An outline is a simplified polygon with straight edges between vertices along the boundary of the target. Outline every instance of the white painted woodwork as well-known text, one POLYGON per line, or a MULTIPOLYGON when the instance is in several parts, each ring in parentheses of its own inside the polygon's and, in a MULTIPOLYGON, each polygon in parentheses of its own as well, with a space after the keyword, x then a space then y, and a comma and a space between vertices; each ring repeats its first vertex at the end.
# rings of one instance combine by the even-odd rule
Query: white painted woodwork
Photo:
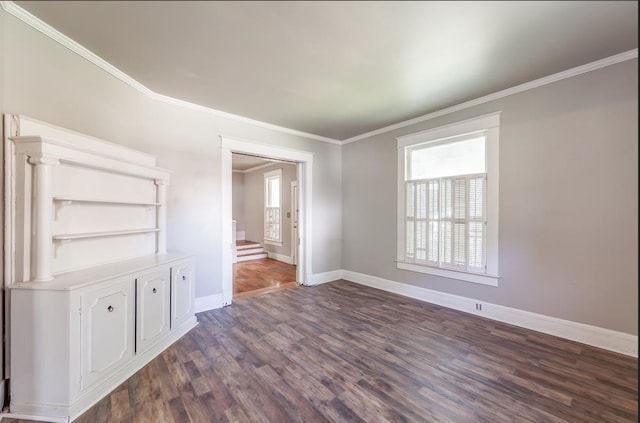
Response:
POLYGON ((47 281, 63 273, 113 262, 166 252, 166 195, 170 172, 157 166, 155 157, 21 116, 10 116, 5 119, 8 125, 6 145, 5 224, 12 229, 6 233, 5 246, 6 269, 5 285, 29 281, 47 281))
MULTIPOLYGON (((166 216, 167 180, 157 179, 155 180, 156 188, 156 200, 158 204, 156 211, 156 221, 159 228, 166 228, 166 216)), ((157 253, 162 254, 166 253, 166 231, 158 231, 157 236, 157 253)))
POLYGON ((78 416, 150 361, 197 324, 194 312, 194 258, 172 253, 145 257, 66 273, 48 282, 24 282, 11 285, 9 290, 12 307, 10 316, 11 348, 10 412, 48 420, 69 421, 78 416))
POLYGON ((76 235, 60 234, 61 242, 55 241, 54 274, 60 274, 70 269, 80 269, 99 264, 130 259, 134 257, 155 254, 155 229, 139 231, 128 231, 109 233, 85 233, 76 235), (72 236, 68 243, 64 239, 72 236))
POLYGON ((171 328, 174 328, 189 320, 194 315, 195 309, 194 280, 193 266, 187 263, 171 267, 171 290, 172 294, 171 301, 171 328))
POLYGON ((430 274, 492 286, 498 286, 499 272, 498 260, 499 200, 499 161, 500 111, 403 136, 397 138, 397 215, 396 246, 396 265, 398 269, 430 274), (472 273, 451 268, 435 267, 406 261, 406 234, 405 223, 406 216, 405 157, 407 148, 417 145, 432 142, 439 142, 472 133, 483 133, 485 137, 485 146, 487 177, 485 196, 487 221, 485 223, 485 242, 486 268, 484 273, 472 273))
POLYGON ((38 281, 46 281, 52 279, 51 260, 52 241, 51 236, 52 194, 51 171, 50 166, 59 164, 56 158, 35 154, 29 158, 29 162, 33 167, 33 205, 34 235, 35 241, 32 256, 33 280, 38 281))
POLYGON ((94 404, 196 325, 194 290, 194 261, 192 257, 166 252, 166 199, 170 172, 155 166, 155 157, 19 116, 5 116, 6 129, 5 148, 5 224, 12 229, 5 232, 5 285, 9 290, 9 332, 10 412, 37 420, 70 421, 94 404))
POLYGON ((128 361, 134 354, 134 335, 135 331, 134 310, 135 295, 134 286, 127 277, 118 279, 116 283, 95 289, 88 289, 80 295, 81 315, 81 390, 85 389, 109 374, 115 369, 128 361))
MULTIPOLYGON (((136 279, 136 351, 145 351, 158 340, 167 335, 170 331, 170 270, 164 267, 163 269, 143 274, 136 279)), ((172 291, 181 298, 189 295, 190 288, 185 292, 180 292, 180 286, 172 291)), ((181 266, 190 267, 188 262, 181 266)))
POLYGON ((292 212, 291 223, 291 264, 297 265, 298 239, 298 217, 299 213, 298 198, 298 185, 297 181, 291 181, 291 208, 292 212))
POLYGON ((232 247, 233 245, 232 254, 232 263, 237 263, 237 257, 238 251, 237 244, 236 242, 238 238, 237 235, 237 222, 236 220, 232 220, 232 247))

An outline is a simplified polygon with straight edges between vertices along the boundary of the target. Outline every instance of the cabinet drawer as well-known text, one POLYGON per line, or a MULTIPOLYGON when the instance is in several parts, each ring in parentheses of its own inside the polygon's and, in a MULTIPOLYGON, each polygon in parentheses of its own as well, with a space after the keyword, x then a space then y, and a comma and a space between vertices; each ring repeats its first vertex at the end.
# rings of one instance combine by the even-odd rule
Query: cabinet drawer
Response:
POLYGON ((111 285, 81 294, 81 326, 82 330, 81 353, 81 386, 83 390, 102 378, 106 377, 117 368, 128 361, 134 354, 134 279, 125 279, 111 285))
POLYGON ((170 269, 166 268, 159 270, 146 273, 136 278, 136 353, 145 351, 164 336, 170 332, 170 269))
POLYGON ((172 266, 171 271, 171 329, 175 328, 185 321, 193 317, 195 307, 194 304, 194 275, 193 266, 191 262, 172 266))

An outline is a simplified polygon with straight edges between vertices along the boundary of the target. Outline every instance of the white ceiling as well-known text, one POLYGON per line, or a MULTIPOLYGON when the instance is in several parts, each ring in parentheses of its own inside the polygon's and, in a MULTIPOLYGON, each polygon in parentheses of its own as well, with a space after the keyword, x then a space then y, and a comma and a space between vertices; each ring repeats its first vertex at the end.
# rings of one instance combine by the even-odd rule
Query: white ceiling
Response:
POLYGON ((157 93, 253 119, 330 138, 341 140, 636 48, 638 44, 638 5, 637 1, 445 2, 324 2, 286 2, 57 1, 19 1, 19 5, 157 93))

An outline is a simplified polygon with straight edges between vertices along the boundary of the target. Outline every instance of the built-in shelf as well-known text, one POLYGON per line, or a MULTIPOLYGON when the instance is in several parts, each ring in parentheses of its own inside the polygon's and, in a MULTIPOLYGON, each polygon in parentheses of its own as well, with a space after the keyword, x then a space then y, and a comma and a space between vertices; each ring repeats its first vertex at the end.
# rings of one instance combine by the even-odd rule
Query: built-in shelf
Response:
POLYGON ((12 284, 18 281, 41 283, 53 280, 66 272, 149 254, 166 254, 167 188, 171 172, 155 166, 155 158, 144 153, 128 155, 117 145, 99 141, 59 128, 51 128, 42 124, 30 123, 25 127, 32 133, 41 129, 44 135, 21 135, 19 125, 12 120, 11 134, 19 134, 9 138, 8 150, 11 167, 20 170, 9 174, 7 198, 12 198, 10 215, 13 241, 5 257, 12 257, 7 273, 12 284))
POLYGON ((55 241, 75 240, 82 239, 95 238, 115 236, 125 235, 140 234, 158 232, 161 230, 157 228, 145 228, 147 229, 126 230, 114 231, 96 232, 90 233, 68 234, 53 235, 52 238, 55 241))
POLYGON ((84 204, 95 204, 114 205, 147 206, 159 206, 161 203, 151 202, 147 203, 143 202, 129 202, 121 201, 99 200, 93 200, 81 199, 67 198, 53 197, 53 201, 58 203, 65 204, 79 203, 84 204))

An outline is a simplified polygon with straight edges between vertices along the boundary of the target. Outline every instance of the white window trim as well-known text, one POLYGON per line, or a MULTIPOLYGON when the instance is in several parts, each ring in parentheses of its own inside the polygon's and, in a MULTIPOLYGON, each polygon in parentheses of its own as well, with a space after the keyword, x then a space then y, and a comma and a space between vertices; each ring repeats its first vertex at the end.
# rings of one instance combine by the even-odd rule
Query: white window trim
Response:
POLYGON ((486 115, 396 138, 397 142, 397 158, 398 162, 397 189, 397 254, 396 261, 398 269, 406 270, 492 286, 498 286, 499 273, 498 260, 499 192, 499 134, 500 112, 486 115), (486 273, 481 274, 405 262, 405 205, 405 148, 413 145, 463 136, 476 132, 482 132, 485 136, 485 148, 487 177, 486 204, 487 221, 486 236, 486 273))
POLYGON ((282 169, 276 169, 265 173, 264 174, 264 181, 263 185, 264 189, 263 216, 263 241, 265 244, 277 246, 281 247, 283 245, 282 240, 282 169), (268 178, 278 177, 280 182, 279 185, 279 192, 280 206, 278 230, 278 239, 267 238, 266 234, 267 216, 266 209, 268 206, 267 199, 268 201, 268 189, 267 184, 268 178))

